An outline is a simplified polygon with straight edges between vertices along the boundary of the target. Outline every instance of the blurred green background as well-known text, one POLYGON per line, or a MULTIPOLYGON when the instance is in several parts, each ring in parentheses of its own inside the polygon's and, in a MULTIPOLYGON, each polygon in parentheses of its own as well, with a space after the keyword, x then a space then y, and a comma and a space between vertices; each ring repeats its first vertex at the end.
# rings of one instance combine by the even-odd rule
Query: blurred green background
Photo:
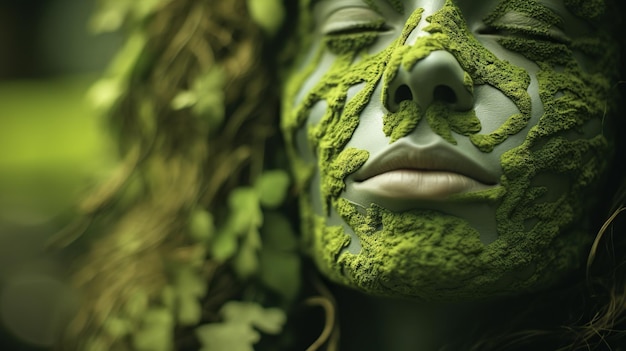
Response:
POLYGON ((113 162, 113 149, 106 135, 103 118, 95 113, 86 98, 86 93, 121 43, 121 38, 113 34, 95 35, 89 32, 89 20, 96 5, 96 0, 0 0, 0 350, 43 350, 54 341, 75 304, 64 274, 67 262, 45 249, 50 237, 72 221, 73 205, 98 179, 105 177, 113 162))

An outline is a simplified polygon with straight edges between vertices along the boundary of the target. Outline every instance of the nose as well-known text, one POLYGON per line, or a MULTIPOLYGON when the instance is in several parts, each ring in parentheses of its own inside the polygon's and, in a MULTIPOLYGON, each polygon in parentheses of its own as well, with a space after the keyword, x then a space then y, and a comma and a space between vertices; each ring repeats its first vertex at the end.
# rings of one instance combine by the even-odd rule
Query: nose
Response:
POLYGON ((425 108, 435 101, 443 102, 456 111, 465 111, 473 108, 474 98, 470 87, 466 87, 465 80, 465 73, 454 56, 447 51, 436 50, 416 63, 408 70, 401 65, 395 77, 388 84, 386 107, 392 112, 396 112, 399 108, 400 103, 405 100, 415 101, 420 107, 425 108))

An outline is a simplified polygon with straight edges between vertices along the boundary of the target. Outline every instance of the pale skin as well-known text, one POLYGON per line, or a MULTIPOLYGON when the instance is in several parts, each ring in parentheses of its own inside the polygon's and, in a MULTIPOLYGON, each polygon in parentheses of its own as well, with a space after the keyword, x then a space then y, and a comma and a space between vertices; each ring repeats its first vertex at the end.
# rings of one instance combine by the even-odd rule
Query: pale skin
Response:
MULTIPOLYGON (((318 160, 329 140, 320 135, 318 126, 329 120, 328 112, 333 100, 327 95, 309 106, 306 120, 294 134, 295 149, 304 164, 317 164, 309 186, 311 211, 324 218, 327 227, 342 227, 351 239, 337 256, 364 255, 363 237, 375 237, 378 232, 360 235, 346 215, 338 212, 338 199, 344 199, 358 211, 363 212, 373 203, 395 214, 422 208, 462 219, 478 234, 479 242, 486 247, 499 242, 503 229, 515 227, 499 224, 497 217, 502 201, 482 201, 477 195, 507 187, 501 183, 507 178, 504 160, 508 154, 525 147, 532 135, 543 132, 553 110, 551 99, 558 100, 565 88, 547 98, 544 75, 571 66, 584 77, 594 60, 573 49, 567 63, 559 64, 529 55, 504 44, 501 39, 525 40, 557 47, 594 34, 594 28, 586 21, 570 12, 561 0, 539 0, 538 4, 546 13, 515 11, 515 1, 499 0, 471 1, 403 1, 404 11, 400 11, 387 1, 373 1, 374 8, 359 0, 319 1, 315 6, 316 28, 307 56, 314 66, 305 79, 300 79, 290 107, 294 109, 304 103, 328 76, 334 64, 346 55, 332 48, 319 51, 329 36, 368 32, 376 32, 376 37, 352 59, 351 67, 355 67, 395 45, 402 35, 406 50, 394 49, 392 55, 406 61, 434 35, 429 17, 438 14, 445 6, 461 13, 472 47, 479 46, 488 61, 498 60, 514 73, 503 81, 515 81, 514 77, 526 77, 528 82, 519 82, 518 92, 503 87, 480 71, 481 65, 464 62, 454 45, 433 41, 441 48, 427 49, 409 65, 386 64, 385 74, 370 87, 368 81, 353 84, 348 88, 343 113, 366 90, 371 88, 367 101, 359 111, 358 123, 342 148, 366 151, 366 161, 343 178, 344 187, 337 197, 328 197, 320 187, 327 177, 324 163, 318 160), (449 114, 473 111, 480 127, 471 131, 464 122, 447 134, 435 124, 437 116, 430 120, 425 116, 401 133, 386 125, 386 115, 402 110, 404 101, 410 101, 420 112, 438 104, 444 105, 449 114), (474 134, 491 135, 518 114, 525 122, 491 145, 480 144, 474 134), (377 20, 385 24, 372 30, 368 25, 377 20), (489 20, 499 6, 506 10, 489 20), (524 31, 525 28, 542 28, 542 32, 524 31), (419 20, 415 26, 406 25, 417 16, 419 20), (471 201, 454 200, 468 194, 471 201)), ((416 287, 415 293, 403 291, 398 297, 420 297, 409 303, 374 298, 375 303, 386 307, 370 309, 375 316, 358 320, 365 325, 349 327, 359 335, 390 339, 381 341, 386 350, 437 350, 451 338, 450 331, 462 324, 473 325, 489 303, 424 304, 417 300, 440 298, 427 289, 416 287), (376 336, 367 325, 372 321, 386 327, 376 336), (415 333, 400 333, 408 324, 415 333)), ((488 297, 490 289, 498 296, 515 294, 502 292, 505 286, 532 278, 539 263, 515 265, 492 284, 476 288, 482 298, 488 297)), ((596 144, 603 144, 603 121, 598 117, 572 115, 578 126, 557 133, 568 140, 600 140, 596 144)), ((542 172, 532 180, 548 189, 542 198, 552 200, 577 191, 573 180, 557 173, 542 172)), ((337 275, 313 252, 319 266, 332 279, 368 292, 368 286, 337 275)), ((383 280, 383 288, 373 292, 393 296, 385 287, 399 282, 368 276, 375 281, 383 280)), ((532 292, 541 289, 544 283, 523 285, 532 292)), ((531 218, 523 224, 528 227, 543 222, 531 218)), ((349 271, 351 266, 340 263, 336 266, 349 271)), ((551 274, 563 274, 570 266, 551 274)), ((472 290, 459 294, 472 297, 472 290)), ((360 266, 369 262, 365 259, 358 261, 360 266)), ((376 246, 376 250, 386 250, 384 246, 376 246)), ((341 128, 341 124, 325 131, 341 128)))

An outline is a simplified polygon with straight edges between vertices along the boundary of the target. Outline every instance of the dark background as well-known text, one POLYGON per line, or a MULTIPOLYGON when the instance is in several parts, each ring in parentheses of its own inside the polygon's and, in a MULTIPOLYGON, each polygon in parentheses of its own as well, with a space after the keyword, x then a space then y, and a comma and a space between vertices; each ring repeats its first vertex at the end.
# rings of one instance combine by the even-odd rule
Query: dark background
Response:
POLYGON ((91 72, 101 69, 110 58, 112 49, 120 40, 109 34, 94 36, 88 31, 88 22, 95 5, 95 0, 0 0, 0 80, 48 77, 58 75, 91 72))
POLYGON ((56 305, 60 299, 67 298, 63 290, 63 260, 46 254, 45 241, 71 220, 71 207, 86 184, 103 146, 102 137, 95 113, 90 110, 83 95, 102 72, 123 40, 116 34, 94 34, 89 25, 97 0, 0 0, 0 351, 22 351, 45 350, 64 322, 55 322, 59 312, 46 307, 56 305), (11 323, 23 332, 20 338, 6 324, 11 323))

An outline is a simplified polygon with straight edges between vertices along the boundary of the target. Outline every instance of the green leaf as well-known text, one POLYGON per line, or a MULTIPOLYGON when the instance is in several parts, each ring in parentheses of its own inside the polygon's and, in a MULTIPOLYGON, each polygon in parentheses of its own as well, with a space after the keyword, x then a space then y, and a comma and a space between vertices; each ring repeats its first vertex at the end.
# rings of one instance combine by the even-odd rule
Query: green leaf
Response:
POLYGON ((201 326, 195 329, 196 334, 203 347, 200 351, 254 351, 253 345, 259 341, 261 337, 260 333, 256 329, 269 334, 277 334, 281 331, 286 320, 286 315, 282 310, 275 308, 269 308, 265 309, 257 303, 233 301, 229 301, 222 308, 220 312, 224 320, 222 323, 215 323, 201 326))
POLYGON ((218 66, 212 66, 209 70, 197 76, 192 85, 190 90, 180 91, 172 100, 170 104, 174 110, 178 110, 186 108, 190 108, 194 115, 207 121, 210 129, 215 131, 222 122, 225 114, 225 98, 224 93, 225 75, 222 69, 218 66))
POLYGON ((107 333, 107 334, 116 339, 121 338, 129 334, 132 329, 131 324, 128 320, 114 317, 108 317, 103 326, 107 333))
POLYGON ((263 308, 260 304, 252 302, 228 301, 222 308, 220 312, 226 322, 231 323, 246 324, 251 325, 268 334, 279 334, 286 320, 286 315, 281 309, 275 308, 263 308))
POLYGON ((233 190, 229 197, 229 206, 231 213, 229 220, 229 224, 233 226, 234 231, 240 235, 246 234, 251 227, 259 227, 263 221, 263 214, 260 208, 259 198, 255 190, 249 187, 243 187, 233 190))
POLYGON ((212 255, 214 259, 222 262, 232 257, 237 251, 239 239, 250 240, 247 236, 254 235, 258 236, 258 229, 263 221, 263 214, 261 210, 258 197, 254 189, 247 187, 241 187, 232 191, 228 199, 230 214, 226 224, 219 232, 212 248, 212 255))
POLYGON ((203 209, 197 209, 192 212, 190 218, 189 227, 189 231, 191 238, 197 242, 201 243, 205 243, 209 241, 212 237, 214 233, 214 225, 213 216, 207 211, 203 209))
POLYGON ((285 15, 285 10, 281 1, 279 0, 247 0, 248 9, 253 20, 255 22, 260 26, 270 35, 274 35, 282 25, 285 15))
POLYGON ((172 99, 171 104, 172 109, 176 110, 180 110, 186 108, 194 106, 198 101, 198 97, 196 93, 192 91, 181 91, 172 99))
POLYGON ((271 208, 277 208, 285 199, 290 181, 288 174, 282 170, 265 171, 258 179, 255 184, 255 188, 258 194, 261 203, 264 207, 271 208))
POLYGON ((124 88, 122 80, 115 78, 104 78, 94 84, 88 91, 88 97, 93 106, 97 109, 103 110, 107 109, 113 105, 119 100, 125 89, 124 88))
POLYGON ((284 252, 292 252, 297 249, 298 242, 291 225, 285 216, 276 212, 266 212, 264 215, 265 219, 261 231, 261 235, 263 242, 263 247, 272 250, 284 252))
POLYGON ((206 283, 201 275, 196 271, 189 267, 181 267, 176 271, 175 280, 175 292, 177 296, 178 303, 177 320, 183 325, 191 325, 195 324, 200 320, 202 313, 200 298, 206 294, 206 283))
POLYGON ((106 77, 94 84, 90 89, 87 95, 92 104, 97 110, 106 111, 112 107, 127 91, 128 80, 145 48, 147 42, 147 38, 145 34, 138 32, 133 32, 127 39, 123 47, 117 54, 107 70, 106 77))
POLYGON ((261 247, 260 235, 257 228, 251 228, 242 244, 233 264, 236 272, 240 278, 247 279, 257 272, 259 264, 258 253, 261 247))
POLYGON ((192 296, 182 296, 185 297, 180 299, 177 312, 177 319, 180 324, 184 326, 188 326, 197 324, 200 320, 202 316, 202 306, 199 300, 192 296))
POLYGON ((143 0, 141 1, 135 1, 131 2, 133 5, 133 9, 132 9, 134 13, 138 18, 142 19, 152 14, 172 0, 143 0))
POLYGON ((219 262, 223 262, 230 258, 234 255, 237 250, 237 241, 238 237, 237 232, 233 230, 228 225, 220 233, 214 243, 212 247, 212 257, 219 262))
POLYGON ((263 242, 263 249, 260 254, 259 265, 259 276, 262 283, 267 287, 277 293, 282 295, 289 303, 295 299, 300 287, 300 259, 297 250, 297 240, 289 222, 285 216, 276 212, 267 212, 265 215, 265 220, 261 230, 263 242))
POLYGON ((108 0, 106 1, 101 1, 102 4, 90 21, 89 25, 91 29, 97 33, 108 32, 119 30, 127 19, 132 16, 139 21, 155 12, 160 7, 171 0, 145 0, 139 1, 117 0, 108 0))
POLYGON ((148 305, 149 301, 148 295, 145 291, 141 289, 137 289, 129 298, 124 307, 124 313, 132 319, 138 318, 148 309, 148 305))
POLYGON ((174 321, 170 311, 164 308, 155 308, 148 311, 144 315, 142 328, 133 334, 133 345, 136 351, 171 351, 173 347, 172 343, 173 339, 174 321))
POLYGON ((254 351, 253 344, 257 343, 260 339, 260 334, 245 324, 228 324, 217 323, 200 326, 196 330, 196 335, 202 345, 201 351, 254 351))
POLYGON ((119 0, 113 1, 100 2, 103 4, 96 12, 90 20, 89 25, 90 29, 96 33, 112 32, 120 29, 132 5, 132 2, 125 2, 119 0))

